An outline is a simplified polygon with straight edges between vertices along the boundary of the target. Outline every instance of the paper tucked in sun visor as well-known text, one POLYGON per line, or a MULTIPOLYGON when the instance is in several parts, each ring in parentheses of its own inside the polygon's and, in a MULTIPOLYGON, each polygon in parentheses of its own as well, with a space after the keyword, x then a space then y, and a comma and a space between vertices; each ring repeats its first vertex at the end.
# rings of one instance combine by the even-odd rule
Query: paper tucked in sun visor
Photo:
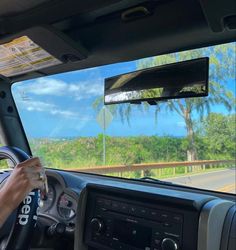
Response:
POLYGON ((30 72, 35 71, 52 66, 54 66, 63 63, 53 56, 34 42, 27 36, 22 36, 15 39, 10 42, 0 45, 0 75, 7 76, 5 77, 10 77, 30 72))

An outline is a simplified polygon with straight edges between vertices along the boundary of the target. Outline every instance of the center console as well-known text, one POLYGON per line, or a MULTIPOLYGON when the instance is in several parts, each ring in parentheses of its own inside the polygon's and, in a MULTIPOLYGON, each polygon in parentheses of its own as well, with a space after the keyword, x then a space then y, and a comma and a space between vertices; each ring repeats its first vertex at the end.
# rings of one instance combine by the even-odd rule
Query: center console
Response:
POLYGON ((165 197, 162 195, 148 198, 149 195, 138 192, 125 192, 125 190, 112 190, 104 192, 104 190, 95 188, 91 188, 88 194, 86 212, 87 210, 84 236, 86 245, 93 249, 98 249, 111 250, 115 249, 140 250, 197 250, 198 223, 200 207, 204 202, 199 200, 197 204, 186 199, 186 203, 184 207, 184 199, 178 202, 178 198, 165 197))

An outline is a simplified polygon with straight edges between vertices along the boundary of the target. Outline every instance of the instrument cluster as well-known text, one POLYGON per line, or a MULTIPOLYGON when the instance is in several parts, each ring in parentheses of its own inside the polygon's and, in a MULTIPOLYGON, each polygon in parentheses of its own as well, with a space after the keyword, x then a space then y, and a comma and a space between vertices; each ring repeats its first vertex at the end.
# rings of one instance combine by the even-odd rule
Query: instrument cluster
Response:
POLYGON ((75 217, 77 204, 75 199, 70 195, 65 192, 62 186, 56 179, 49 177, 48 180, 48 193, 45 197, 41 202, 39 213, 42 214, 50 215, 57 218, 57 219, 65 221, 71 221, 75 217))

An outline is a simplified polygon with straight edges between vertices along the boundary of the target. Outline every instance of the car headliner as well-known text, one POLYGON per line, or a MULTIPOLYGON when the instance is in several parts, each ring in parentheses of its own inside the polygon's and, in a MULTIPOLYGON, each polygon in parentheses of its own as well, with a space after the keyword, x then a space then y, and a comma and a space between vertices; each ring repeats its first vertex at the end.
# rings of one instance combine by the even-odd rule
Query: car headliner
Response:
POLYGON ((34 0, 30 1, 24 0, 1 0, 0 5, 0 44, 10 41, 14 38, 31 32, 38 40, 46 44, 47 50, 60 59, 64 58, 59 46, 55 52, 55 41, 36 30, 30 31, 35 27, 43 26, 57 34, 63 35, 64 43, 72 44, 81 56, 69 58, 63 60, 63 64, 16 76, 9 79, 12 83, 18 81, 47 75, 92 67, 131 60, 178 51, 234 41, 236 37, 236 0, 230 0, 148 0, 53 0, 34 0), (132 15, 127 14, 131 10, 132 15))

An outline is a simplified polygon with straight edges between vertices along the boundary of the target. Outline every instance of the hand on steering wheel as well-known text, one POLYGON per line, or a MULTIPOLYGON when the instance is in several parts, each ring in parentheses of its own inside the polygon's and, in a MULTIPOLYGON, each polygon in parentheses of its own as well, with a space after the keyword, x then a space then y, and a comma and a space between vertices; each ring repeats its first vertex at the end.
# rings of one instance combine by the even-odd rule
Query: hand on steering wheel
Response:
POLYGON ((44 182, 46 178, 44 171, 40 162, 39 158, 35 157, 36 158, 31 158, 27 160, 16 165, 10 176, 4 186, 1 190, 0 195, 0 202, 1 206, 0 213, 0 228, 7 218, 18 206, 29 193, 34 189, 39 189, 44 190, 44 182))
POLYGON ((0 191, 2 199, 0 205, 0 209, 5 206, 7 207, 7 212, 5 218, 3 215, 2 220, 4 220, 11 211, 18 206, 16 213, 15 221, 10 234, 5 244, 1 245, 1 250, 28 250, 30 247, 30 243, 32 238, 32 234, 35 228, 37 219, 37 210, 39 206, 39 202, 40 196, 39 189, 43 188, 43 184, 46 179, 44 171, 38 158, 30 158, 26 153, 19 149, 14 147, 0 147, 0 159, 10 159, 16 167, 0 191))

